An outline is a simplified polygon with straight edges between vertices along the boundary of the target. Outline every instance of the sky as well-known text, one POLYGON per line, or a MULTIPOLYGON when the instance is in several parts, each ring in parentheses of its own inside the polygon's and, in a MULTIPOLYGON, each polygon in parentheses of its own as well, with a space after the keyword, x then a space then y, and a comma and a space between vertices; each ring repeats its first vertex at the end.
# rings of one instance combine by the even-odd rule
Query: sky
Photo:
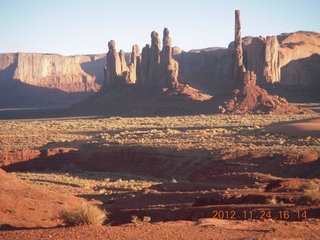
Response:
POLYGON ((302 30, 320 32, 320 0, 184 0, 45 0, 0 0, 0 53, 21 52, 54 53, 65 55, 88 54, 107 53, 107 42, 112 39, 116 41, 116 49, 130 52, 133 44, 138 44, 141 48, 150 42, 150 32, 156 30, 162 39, 162 32, 164 27, 169 28, 173 46, 178 46, 184 50, 196 49, 210 47, 227 47, 234 37, 234 10, 241 10, 242 36, 266 36, 302 30))

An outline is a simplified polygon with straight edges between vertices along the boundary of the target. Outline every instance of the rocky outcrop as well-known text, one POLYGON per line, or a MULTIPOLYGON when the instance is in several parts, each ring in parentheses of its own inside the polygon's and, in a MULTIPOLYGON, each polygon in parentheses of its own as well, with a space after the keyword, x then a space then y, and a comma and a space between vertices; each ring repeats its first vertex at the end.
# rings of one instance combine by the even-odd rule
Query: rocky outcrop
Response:
POLYGON ((141 65, 140 76, 136 83, 138 83, 145 86, 160 86, 160 82, 161 82, 159 78, 160 74, 160 60, 161 42, 157 32, 153 31, 151 34, 151 47, 148 43, 142 50, 142 54, 141 65))
POLYGON ((132 84, 136 82, 137 78, 137 73, 140 67, 141 57, 139 53, 139 49, 138 45, 133 45, 129 67, 127 64, 126 55, 122 49, 118 53, 115 48, 115 41, 111 40, 108 44, 109 50, 107 54, 107 64, 104 70, 104 80, 105 78, 104 87, 105 89, 110 86, 114 86, 120 84, 132 84))
POLYGON ((136 83, 137 79, 137 76, 140 76, 141 62, 141 58, 139 50, 139 46, 138 45, 134 45, 132 48, 132 50, 129 67, 129 75, 128 80, 129 78, 129 83, 136 83))
POLYGON ((244 73, 243 80, 243 87, 239 89, 235 89, 233 92, 233 96, 222 104, 219 108, 221 113, 248 114, 296 114, 311 113, 312 111, 302 109, 290 104, 283 97, 269 95, 267 91, 260 87, 256 85, 257 78, 254 72, 248 71, 244 73))
MULTIPOLYGON (((257 81, 257 75, 252 71, 246 69, 242 60, 242 49, 240 27, 239 10, 235 10, 235 15, 235 33, 234 74, 234 80, 236 89, 233 92, 233 96, 222 104, 219 107, 220 112, 224 113, 247 114, 289 114, 306 113, 307 111, 289 104, 284 98, 269 95, 266 90, 256 85, 257 81)), ((275 41, 271 38, 267 41, 275 46, 276 46, 275 41)), ((272 66, 266 65, 262 68, 272 70, 272 66)), ((272 56, 268 56, 268 60, 272 61, 272 56)), ((261 42, 256 40, 258 47, 261 42)), ((267 70, 262 72, 268 73, 267 70)), ((255 67, 259 70, 258 66, 255 67)))
POLYGON ((116 41, 112 40, 108 42, 108 46, 109 50, 106 56, 107 62, 107 64, 105 70, 105 81, 104 86, 108 86, 116 84, 122 76, 122 63, 120 59, 119 55, 115 48, 115 42, 116 41))
POLYGON ((173 89, 177 87, 178 85, 178 77, 179 65, 177 61, 173 59, 172 54, 171 39, 169 35, 169 31, 166 27, 163 32, 163 47, 161 53, 160 64, 161 70, 160 77, 163 79, 160 79, 160 87, 164 87, 164 88, 168 87, 173 89))
POLYGON ((148 43, 142 50, 142 53, 140 57, 138 45, 134 45, 132 49, 131 58, 129 66, 127 66, 124 53, 121 49, 119 56, 115 49, 115 41, 109 41, 109 51, 107 54, 107 65, 105 69, 105 87, 123 82, 129 84, 137 83, 143 86, 149 86, 161 88, 168 88, 173 89, 178 86, 178 79, 179 65, 177 61, 173 59, 171 40, 169 34, 169 30, 165 27, 163 35, 163 46, 161 51, 161 42, 158 33, 154 31, 151 34, 151 47, 148 43))

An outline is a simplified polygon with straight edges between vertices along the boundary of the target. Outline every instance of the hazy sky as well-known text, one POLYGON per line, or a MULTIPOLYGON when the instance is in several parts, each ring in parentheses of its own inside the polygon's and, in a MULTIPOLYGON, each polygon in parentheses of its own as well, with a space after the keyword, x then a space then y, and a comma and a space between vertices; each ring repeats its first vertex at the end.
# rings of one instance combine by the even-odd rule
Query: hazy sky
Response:
POLYGON ((159 32, 161 39, 163 27, 168 27, 174 46, 178 46, 185 50, 209 47, 226 47, 234 36, 234 9, 241 9, 242 36, 264 36, 303 30, 320 32, 320 0, 159 0, 155 1, 151 0, 0 0, 0 52, 25 52, 58 53, 65 55, 97 53, 105 53, 107 49, 107 42, 112 39, 116 41, 117 50, 131 51, 131 46, 136 43, 142 48, 145 44, 150 42, 150 34, 152 30, 159 32))

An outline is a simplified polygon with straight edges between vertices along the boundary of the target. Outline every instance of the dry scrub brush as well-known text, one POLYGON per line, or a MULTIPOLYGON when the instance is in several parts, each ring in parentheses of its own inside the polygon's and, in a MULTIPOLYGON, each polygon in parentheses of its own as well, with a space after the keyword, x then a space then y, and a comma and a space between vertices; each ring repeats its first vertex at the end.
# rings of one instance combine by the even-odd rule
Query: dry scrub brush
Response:
POLYGON ((301 185, 299 188, 300 191, 303 191, 303 193, 300 197, 297 202, 297 204, 301 205, 314 204, 319 204, 320 202, 320 183, 315 181, 311 181, 313 180, 301 184, 301 185))
POLYGON ((63 221, 67 226, 86 225, 101 225, 105 222, 104 221, 108 219, 108 213, 104 210, 103 210, 96 206, 86 203, 82 203, 78 208, 72 211, 70 211, 62 210, 59 214, 59 218, 63 220, 63 221))

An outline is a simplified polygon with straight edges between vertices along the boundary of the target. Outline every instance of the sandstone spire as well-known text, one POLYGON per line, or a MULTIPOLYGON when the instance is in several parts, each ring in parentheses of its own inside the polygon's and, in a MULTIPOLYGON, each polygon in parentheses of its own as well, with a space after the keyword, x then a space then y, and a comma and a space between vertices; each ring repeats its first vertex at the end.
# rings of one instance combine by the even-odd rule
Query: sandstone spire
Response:
POLYGON ((163 35, 163 47, 167 46, 171 47, 171 39, 169 35, 169 30, 166 28, 164 28, 163 35))
POLYGON ((137 75, 138 77, 140 74, 141 56, 140 57, 139 46, 137 45, 133 45, 132 49, 131 58, 129 66, 129 82, 132 83, 136 83, 137 79, 137 75))
POLYGON ((161 63, 160 61, 161 69, 161 80, 159 84, 160 87, 169 88, 175 88, 178 84, 178 72, 179 66, 178 62, 173 59, 172 54, 171 39, 169 35, 169 30, 166 28, 164 28, 163 33, 163 47, 161 53, 161 63))
POLYGON ((150 81, 149 74, 150 76, 149 70, 150 72, 150 68, 151 46, 148 44, 147 43, 145 47, 143 47, 141 55, 141 62, 139 70, 139 74, 138 76, 137 83, 144 85, 150 85, 150 81))
POLYGON ((159 81, 160 65, 160 54, 161 42, 157 32, 153 31, 151 33, 151 47, 148 43, 142 50, 142 56, 141 63, 140 74, 138 82, 144 85, 149 86, 157 86, 159 81))
POLYGON ((112 40, 108 42, 108 46, 109 50, 106 56, 107 60, 107 65, 105 69, 105 82, 104 84, 105 86, 112 85, 116 82, 118 78, 121 74, 121 64, 119 56, 115 48, 115 42, 116 41, 112 40))
POLYGON ((126 62, 124 53, 121 49, 119 53, 119 55, 117 52, 115 48, 115 42, 116 41, 112 40, 108 43, 109 50, 107 54, 107 65, 104 70, 105 70, 105 80, 104 87, 121 83, 130 83, 129 76, 129 69, 126 62))
POLYGON ((160 55, 161 41, 159 37, 157 32, 153 31, 151 34, 151 40, 150 59, 149 80, 152 86, 153 85, 158 85, 159 77, 159 73, 160 55))
POLYGON ((234 79, 236 86, 242 85, 241 80, 243 77, 243 73, 246 71, 244 66, 243 63, 243 53, 242 46, 241 29, 240 14, 240 10, 235 10, 235 42, 234 46, 235 50, 234 63, 234 79))
POLYGON ((128 67, 126 62, 125 55, 123 51, 124 50, 120 50, 119 52, 119 56, 121 65, 121 73, 126 72, 124 71, 128 71, 128 67))
MULTIPOLYGON (((235 14, 235 48, 234 71, 234 76, 236 84, 235 88, 233 92, 233 97, 224 102, 223 105, 218 106, 220 112, 224 113, 247 114, 257 113, 259 114, 263 113, 282 114, 289 114, 304 113, 305 111, 301 109, 289 104, 285 99, 277 96, 272 96, 267 93, 267 91, 257 85, 256 86, 257 77, 255 73, 249 69, 248 72, 243 64, 242 46, 242 42, 240 30, 240 11, 236 9, 235 14)), ((278 44, 272 39, 270 39, 271 44, 278 44)), ((267 57, 272 59, 272 56, 267 57)))

